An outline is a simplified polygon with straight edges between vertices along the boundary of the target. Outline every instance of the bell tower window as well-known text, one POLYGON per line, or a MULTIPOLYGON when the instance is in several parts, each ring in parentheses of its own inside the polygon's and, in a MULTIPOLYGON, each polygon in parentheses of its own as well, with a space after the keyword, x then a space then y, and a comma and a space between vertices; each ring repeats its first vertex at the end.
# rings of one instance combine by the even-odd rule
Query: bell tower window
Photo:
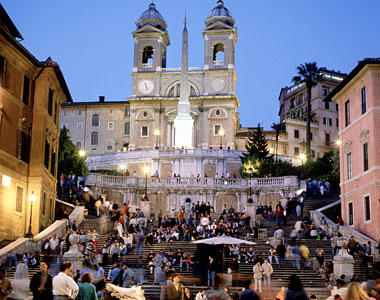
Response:
POLYGON ((151 46, 145 46, 143 50, 142 63, 142 67, 145 68, 152 68, 153 66, 153 60, 154 56, 153 47, 151 46))
POLYGON ((213 62, 214 66, 223 66, 224 64, 224 46, 222 43, 218 43, 214 45, 213 52, 213 62))

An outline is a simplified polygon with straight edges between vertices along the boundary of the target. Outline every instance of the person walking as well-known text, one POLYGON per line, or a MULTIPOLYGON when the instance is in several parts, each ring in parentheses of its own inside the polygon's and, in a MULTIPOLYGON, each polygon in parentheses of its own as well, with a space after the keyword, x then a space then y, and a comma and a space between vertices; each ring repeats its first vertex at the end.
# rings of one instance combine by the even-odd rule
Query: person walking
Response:
POLYGON ((309 298, 306 293, 306 292, 303 287, 303 285, 301 281, 297 275, 291 275, 289 279, 288 290, 287 288, 284 300, 309 300, 309 298))
POLYGON ((5 272, 6 273, 4 268, 1 268, 0 271, 0 300, 6 300, 9 294, 11 294, 13 290, 11 283, 5 276, 5 272))
POLYGON ((41 262, 40 265, 40 269, 41 271, 33 275, 33 276, 30 282, 30 290, 32 291, 33 295, 33 300, 38 300, 42 299, 47 300, 52 300, 53 298, 52 285, 52 277, 48 273, 49 266, 47 262, 41 262))
POLYGON ((303 243, 300 248, 301 261, 304 268, 306 269, 307 265, 307 261, 309 257, 310 252, 307 246, 303 243))
POLYGON ((281 269, 284 265, 284 263, 286 252, 286 248, 282 240, 281 243, 277 246, 276 251, 278 254, 279 259, 278 264, 279 262, 279 266, 281 269))
POLYGON ((172 278, 172 283, 168 285, 167 289, 168 291, 168 300, 184 300, 184 289, 182 285, 182 284, 179 283, 180 279, 180 277, 178 274, 174 274, 172 278))
POLYGON ((208 274, 208 286, 210 287, 214 285, 214 281, 215 277, 216 269, 217 268, 215 259, 211 256, 209 256, 209 261, 207 266, 208 274))
POLYGON ((241 292, 240 299, 241 300, 260 300, 259 296, 257 294, 254 290, 254 286, 251 280, 249 278, 245 283, 245 289, 241 292))
POLYGON ((261 267, 261 263, 258 261, 253 268, 254 278, 254 288, 256 292, 258 288, 260 293, 261 291, 262 293, 262 284, 263 270, 264 272, 262 265, 261 267))
POLYGON ((166 281, 165 267, 163 266, 161 266, 157 272, 157 277, 158 283, 159 283, 161 287, 160 296, 160 300, 165 300, 166 281))
POLYGON ((137 233, 135 237, 136 241, 135 256, 141 256, 142 254, 142 246, 145 238, 142 232, 143 231, 141 231, 137 233))
POLYGON ((98 299, 95 286, 92 283, 92 278, 91 274, 87 273, 85 273, 82 277, 80 282, 78 284, 79 290, 78 295, 75 300, 96 300, 98 299))
POLYGON ((270 287, 268 288, 271 289, 271 274, 273 273, 273 269, 272 265, 268 262, 268 259, 264 259, 264 262, 262 266, 263 270, 264 280, 264 286, 270 287))
POLYGON ((122 271, 123 272, 122 279, 122 284, 121 286, 125 288, 129 288, 132 286, 133 280, 133 279, 135 275, 133 270, 129 268, 127 264, 123 264, 122 271))
POLYGON ((300 269, 300 265, 299 261, 300 257, 300 249, 297 244, 295 244, 292 249, 293 256, 293 260, 292 261, 293 267, 296 267, 299 271, 300 269))
POLYGON ((79 291, 78 285, 74 282, 72 271, 72 265, 69 261, 60 266, 60 270, 59 274, 54 277, 52 282, 53 290, 54 300, 58 300, 75 299, 79 291))

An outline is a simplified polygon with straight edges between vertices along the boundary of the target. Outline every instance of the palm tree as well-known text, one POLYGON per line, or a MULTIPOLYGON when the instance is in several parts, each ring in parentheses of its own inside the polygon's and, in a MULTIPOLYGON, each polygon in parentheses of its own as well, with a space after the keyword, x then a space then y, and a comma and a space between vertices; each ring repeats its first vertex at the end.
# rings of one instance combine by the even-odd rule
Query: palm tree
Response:
POLYGON ((311 92, 313 87, 317 85, 317 82, 323 80, 323 76, 320 74, 321 69, 317 67, 317 62, 305 63, 306 64, 302 64, 297 67, 297 71, 298 75, 293 77, 292 81, 296 84, 305 83, 307 88, 307 117, 306 140, 306 158, 308 162, 311 157, 311 139, 310 141, 311 133, 311 92))
POLYGON ((278 144, 279 136, 280 132, 285 130, 285 124, 283 123, 273 123, 271 127, 275 131, 276 137, 275 135, 276 143, 276 149, 275 153, 276 157, 276 162, 277 164, 278 156, 278 144))

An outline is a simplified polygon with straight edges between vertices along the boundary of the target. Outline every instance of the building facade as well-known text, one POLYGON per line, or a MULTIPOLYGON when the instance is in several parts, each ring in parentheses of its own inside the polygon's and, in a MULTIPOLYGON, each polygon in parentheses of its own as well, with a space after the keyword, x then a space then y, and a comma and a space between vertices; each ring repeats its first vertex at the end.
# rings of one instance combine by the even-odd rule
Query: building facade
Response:
MULTIPOLYGON (((323 81, 317 82, 316 86, 312 88, 311 111, 312 109, 311 136, 311 148, 312 160, 321 157, 326 152, 336 149, 336 142, 338 138, 338 106, 334 103, 323 101, 330 91, 331 91, 345 78, 346 74, 328 70, 324 68, 320 72, 323 77, 323 81)), ((279 97, 280 111, 279 109, 280 122, 284 123, 286 127, 286 136, 281 138, 281 145, 278 151, 285 156, 290 158, 296 164, 302 163, 301 158, 306 151, 306 120, 307 98, 307 89, 305 84, 302 83, 287 87, 282 88, 279 97)), ((273 133, 268 134, 271 137, 273 133)))
POLYGON ((339 105, 339 139, 341 144, 340 149, 340 179, 342 207, 342 217, 346 225, 352 226, 357 230, 376 240, 380 239, 380 151, 379 147, 380 139, 380 132, 378 128, 380 121, 380 58, 375 59, 365 59, 359 62, 357 66, 332 92, 327 98, 332 100, 339 105))
POLYGON ((31 222, 31 231, 34 235, 54 222, 57 169, 60 107, 61 103, 72 101, 70 94, 59 66, 49 57, 46 61, 40 62, 17 41, 23 38, 0 3, 0 133, 0 174, 1 178, 0 191, 0 239, 13 240, 24 235, 29 229, 29 222, 31 222))
MULTIPOLYGON (((173 149, 175 144, 174 137, 174 120, 178 112, 178 105, 180 94, 181 68, 166 68, 166 50, 170 43, 166 22, 152 2, 136 23, 136 30, 132 34, 134 38, 134 62, 132 76, 132 95, 124 102, 75 103, 62 105, 62 115, 61 126, 67 126, 70 130, 70 134, 74 143, 80 145, 90 156, 123 150, 123 145, 127 145, 128 150, 150 150, 157 147, 163 149, 173 149), (93 126, 94 115, 99 115, 99 125, 93 126), (96 134, 99 144, 91 143, 91 135, 96 142, 96 134), (78 124, 83 124, 83 130, 78 130, 78 124), (89 135, 84 135, 84 124, 89 135)), ((193 148, 214 149, 219 149, 221 144, 223 148, 235 149, 235 134, 239 128, 239 117, 236 110, 239 105, 238 98, 235 93, 236 74, 235 69, 235 44, 237 40, 237 31, 234 26, 235 22, 231 14, 222 1, 218 1, 217 6, 210 12, 208 17, 205 21, 207 27, 202 31, 205 45, 204 65, 200 67, 189 67, 188 80, 190 88, 190 114, 194 121, 193 148)))

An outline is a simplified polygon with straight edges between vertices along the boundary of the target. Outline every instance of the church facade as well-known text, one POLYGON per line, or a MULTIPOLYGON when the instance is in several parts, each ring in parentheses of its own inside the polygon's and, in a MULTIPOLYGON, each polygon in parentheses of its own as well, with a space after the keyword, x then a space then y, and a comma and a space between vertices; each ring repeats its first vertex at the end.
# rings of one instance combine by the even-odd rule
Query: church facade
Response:
MULTIPOLYGON (((166 54, 170 41, 166 22, 152 2, 136 23, 136 30, 132 34, 134 38, 134 60, 132 76, 132 94, 127 101, 107 102, 102 96, 99 102, 85 102, 65 103, 61 106, 62 112, 61 126, 69 128, 73 143, 86 152, 88 156, 127 150, 175 149, 174 121, 178 113, 178 103, 180 99, 181 83, 181 68, 166 68, 166 54)), ((235 93, 235 44, 237 40, 237 30, 234 26, 235 21, 230 12, 224 5, 223 1, 219 1, 205 21, 207 27, 202 30, 205 46, 204 63, 202 67, 188 67, 188 76, 190 111, 194 124, 192 142, 193 148, 210 149, 235 149, 235 135, 240 126, 238 114, 236 110, 239 105, 238 98, 235 93)))

